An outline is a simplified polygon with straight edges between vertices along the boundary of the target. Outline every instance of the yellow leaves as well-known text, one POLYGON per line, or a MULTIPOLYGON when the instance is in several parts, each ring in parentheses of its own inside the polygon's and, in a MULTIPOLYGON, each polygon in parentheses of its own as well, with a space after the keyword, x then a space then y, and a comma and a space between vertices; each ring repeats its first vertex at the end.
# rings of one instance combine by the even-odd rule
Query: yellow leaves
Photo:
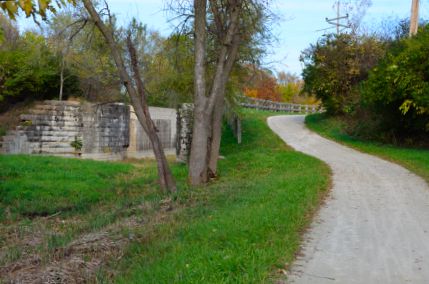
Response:
POLYGON ((399 108, 401 112, 405 115, 413 105, 414 104, 413 101, 409 100, 405 100, 401 106, 399 107, 401 108, 399 108))
POLYGON ((391 65, 386 69, 389 71, 393 71, 399 68, 398 67, 396 64, 393 64, 391 65))
POLYGON ((34 9, 33 1, 31 0, 19 0, 19 5, 21 8, 25 13, 27 17, 29 17, 33 11, 34 9))
POLYGON ((424 107, 418 107, 420 106, 416 107, 417 109, 417 113, 420 115, 424 114, 428 114, 429 113, 429 109, 424 107))
MULTIPOLYGON (((28 17, 31 15, 34 9, 34 5, 32 0, 16 0, 14 1, 5 1, 0 4, 0 8, 4 11, 7 12, 8 16, 12 19, 15 19, 17 14, 20 8, 26 15, 28 17)), ((48 0, 43 0, 46 1, 48 0)))
POLYGON ((257 98, 258 94, 258 91, 255 89, 246 88, 244 89, 244 93, 247 97, 256 98, 257 98))
POLYGON ((49 5, 48 1, 44 0, 38 0, 39 9, 45 11, 48 7, 48 3, 49 5))
POLYGON ((15 19, 15 15, 16 15, 18 10, 18 6, 17 6, 16 2, 10 1, 5 1, 0 4, 0 6, 2 10, 7 12, 9 17, 12 19, 15 19))
POLYGON ((42 17, 45 17, 46 15, 46 10, 47 10, 49 5, 49 1, 47 0, 38 0, 39 11, 42 17))
MULTIPOLYGON (((15 19, 17 14, 20 10, 24 12, 27 17, 29 17, 32 15, 39 15, 45 19, 47 11, 54 13, 56 12, 54 5, 50 5, 54 0, 37 0, 37 6, 36 4, 36 0, 11 0, 9 1, 0 1, 0 9, 7 13, 11 19, 15 19)), ((57 7, 59 8, 63 6, 67 3, 74 5, 76 4, 76 0, 56 0, 55 2, 57 7)))
POLYGON ((409 110, 413 107, 415 108, 418 115, 423 115, 421 114, 429 113, 429 109, 417 105, 414 101, 408 99, 403 102, 403 103, 399 108, 403 115, 407 114, 409 110))

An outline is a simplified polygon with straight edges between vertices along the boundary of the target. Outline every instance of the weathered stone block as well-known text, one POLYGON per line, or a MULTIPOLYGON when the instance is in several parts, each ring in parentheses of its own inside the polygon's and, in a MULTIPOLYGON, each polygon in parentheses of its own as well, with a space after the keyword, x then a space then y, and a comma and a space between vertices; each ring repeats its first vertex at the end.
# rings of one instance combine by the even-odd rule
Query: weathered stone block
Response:
POLYGON ((186 104, 182 104, 179 108, 177 114, 177 129, 178 135, 176 147, 176 157, 179 162, 187 163, 189 158, 191 147, 192 140, 193 120, 194 105, 188 103, 186 104))

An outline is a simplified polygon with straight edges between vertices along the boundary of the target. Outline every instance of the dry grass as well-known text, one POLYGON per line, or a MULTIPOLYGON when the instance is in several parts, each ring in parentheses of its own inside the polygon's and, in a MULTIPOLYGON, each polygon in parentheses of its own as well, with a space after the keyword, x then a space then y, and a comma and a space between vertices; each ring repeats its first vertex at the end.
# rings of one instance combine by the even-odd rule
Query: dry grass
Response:
MULTIPOLYGON (((51 249, 39 250, 40 245, 46 241, 46 233, 36 229, 27 231, 21 234, 22 239, 11 237, 7 240, 9 247, 20 248, 21 254, 18 258, 0 267, 0 274, 4 283, 82 283, 95 281, 98 271, 103 268, 103 273, 113 277, 116 273, 115 268, 102 267, 107 263, 116 263, 121 259, 127 245, 138 237, 134 232, 141 230, 149 231, 160 223, 164 222, 173 212, 173 202, 168 198, 156 204, 149 202, 143 203, 132 210, 143 213, 121 218, 100 230, 85 233, 72 240, 68 245, 51 249)), ((49 225, 43 224, 45 220, 39 220, 39 227, 60 227, 65 220, 59 218, 49 225)))

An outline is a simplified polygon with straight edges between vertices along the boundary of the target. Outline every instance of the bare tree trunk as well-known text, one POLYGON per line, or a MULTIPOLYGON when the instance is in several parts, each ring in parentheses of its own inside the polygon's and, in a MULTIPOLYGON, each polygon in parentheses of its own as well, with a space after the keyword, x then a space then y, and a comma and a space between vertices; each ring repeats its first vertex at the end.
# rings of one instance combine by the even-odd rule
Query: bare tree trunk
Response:
POLYGON ((172 191, 176 191, 176 187, 170 170, 167 162, 162 144, 157 134, 158 131, 151 117, 147 103, 145 91, 141 77, 138 62, 136 50, 132 42, 130 33, 127 38, 127 45, 131 60, 131 63, 134 74, 134 79, 136 83, 138 93, 141 95, 140 100, 140 105, 138 101, 135 101, 137 105, 141 106, 143 117, 139 120, 144 122, 147 124, 143 126, 145 131, 148 135, 151 142, 155 157, 157 161, 158 171, 160 178, 160 183, 162 188, 170 189, 168 190, 172 191))
POLYGON ((65 61, 64 55, 62 55, 61 65, 60 76, 60 87, 59 96, 59 100, 62 101, 63 95, 64 78, 65 61))
POLYGON ((219 156, 220 147, 222 134, 222 122, 224 111, 224 96, 219 96, 213 112, 212 125, 212 130, 210 142, 209 153, 209 160, 208 169, 210 177, 214 177, 217 176, 217 167, 219 156))
POLYGON ((209 119, 211 115, 211 110, 207 109, 209 101, 206 96, 206 82, 205 75, 206 71, 205 67, 206 53, 206 18, 207 0, 194 0, 195 20, 194 19, 195 35, 195 48, 194 89, 194 101, 195 105, 194 112, 194 117, 193 132, 189 168, 189 180, 192 185, 199 185, 207 182, 208 180, 207 170, 208 164, 207 160, 208 158, 207 152, 209 131, 208 132, 209 123, 209 119))
POLYGON ((110 49, 113 58, 117 67, 120 78, 123 84, 126 88, 138 119, 150 139, 157 163, 160 186, 165 190, 172 192, 176 192, 176 186, 167 161, 164 152, 163 148, 158 137, 156 128, 150 116, 146 100, 143 84, 139 72, 137 64, 137 55, 129 37, 128 40, 128 49, 130 54, 134 76, 134 80, 132 78, 127 71, 120 49, 114 39, 113 33, 104 23, 90 0, 82 0, 86 9, 95 25, 98 27, 110 49), (137 84, 137 90, 133 83, 137 84))
POLYGON ((224 112, 224 106, 226 86, 233 66, 237 57, 239 47, 240 39, 239 35, 235 35, 232 40, 230 46, 229 54, 224 63, 224 68, 222 74, 222 80, 218 89, 217 100, 213 111, 212 126, 211 141, 209 157, 209 171, 210 175, 215 176, 217 175, 217 166, 219 158, 219 153, 221 140, 222 130, 222 120, 224 112))
POLYGON ((192 141, 189 168, 189 173, 190 183, 193 185, 199 185, 208 182, 208 155, 209 135, 210 133, 209 128, 210 126, 209 121, 206 117, 209 115, 200 110, 194 112, 194 120, 192 141))

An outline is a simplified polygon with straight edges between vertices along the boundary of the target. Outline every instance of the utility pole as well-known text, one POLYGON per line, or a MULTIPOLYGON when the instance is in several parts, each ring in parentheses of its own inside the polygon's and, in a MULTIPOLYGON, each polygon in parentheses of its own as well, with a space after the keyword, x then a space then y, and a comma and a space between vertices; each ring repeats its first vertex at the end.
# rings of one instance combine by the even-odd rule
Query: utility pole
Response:
POLYGON ((419 0, 412 0, 411 14, 410 21, 410 25, 409 36, 411 37, 417 34, 418 29, 419 13, 419 0))
MULTIPOLYGON (((340 7, 341 5, 340 0, 339 0, 336 2, 337 8, 337 17, 335 18, 330 19, 326 18, 325 19, 327 23, 336 27, 337 36, 340 32, 340 27, 346 28, 350 28, 350 25, 346 25, 341 23, 340 20, 344 19, 348 19, 349 15, 347 13, 345 16, 341 16, 340 13, 340 7)), ((325 28, 324 30, 326 30, 325 28)))
POLYGON ((336 17, 337 21, 336 27, 337 31, 337 35, 339 34, 340 20, 340 1, 338 0, 337 5, 337 19, 336 17))

